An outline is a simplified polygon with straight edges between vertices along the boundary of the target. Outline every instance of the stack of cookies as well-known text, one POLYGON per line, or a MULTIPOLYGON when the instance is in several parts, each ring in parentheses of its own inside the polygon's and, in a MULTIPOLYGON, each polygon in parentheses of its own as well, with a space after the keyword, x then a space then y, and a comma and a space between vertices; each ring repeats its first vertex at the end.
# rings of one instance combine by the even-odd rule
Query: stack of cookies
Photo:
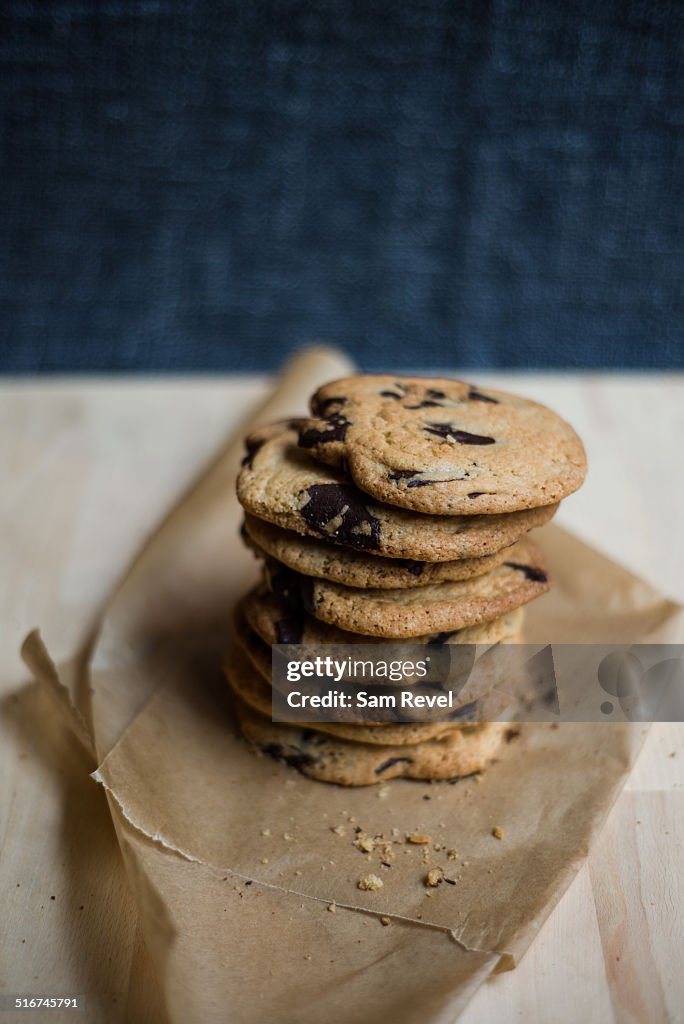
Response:
POLYGON ((311 400, 312 418, 277 423, 250 434, 236 492, 246 513, 242 537, 264 563, 263 581, 242 600, 235 615, 237 646, 225 665, 243 734, 256 746, 322 781, 361 786, 399 776, 424 779, 449 779, 481 770, 499 746, 503 727, 497 723, 471 724, 456 716, 450 721, 392 724, 317 723, 314 727, 271 722, 270 644, 283 643, 314 645, 404 640, 413 644, 495 644, 519 639, 524 606, 550 587, 542 554, 528 533, 552 518, 561 499, 581 486, 587 467, 582 443, 571 427, 545 406, 498 391, 480 389, 459 380, 362 375, 331 382, 318 390, 311 400))

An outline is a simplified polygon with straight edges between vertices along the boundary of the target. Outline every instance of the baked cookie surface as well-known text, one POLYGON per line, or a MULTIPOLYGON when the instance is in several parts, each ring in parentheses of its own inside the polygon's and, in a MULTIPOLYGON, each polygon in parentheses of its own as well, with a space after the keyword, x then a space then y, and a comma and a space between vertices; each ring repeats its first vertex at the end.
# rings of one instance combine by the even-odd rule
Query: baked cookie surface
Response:
MULTIPOLYGON (((293 609, 266 589, 265 585, 258 585, 242 601, 239 606, 250 628, 267 644, 301 644, 313 647, 329 644, 373 643, 379 639, 356 632, 349 632, 309 615, 301 607, 293 609)), ((411 637, 411 644, 465 644, 488 645, 512 639, 521 632, 524 613, 522 608, 518 608, 492 621, 452 631, 439 631, 411 637)))
POLYGON ((247 438, 247 455, 237 481, 238 500, 248 513, 284 529, 370 554, 394 558, 431 562, 448 561, 485 556, 511 545, 530 530, 548 521, 555 513, 557 504, 499 515, 421 515, 374 500, 356 487, 342 471, 317 462, 298 446, 297 420, 259 429, 247 438))
MULTIPOLYGON (((477 702, 471 701, 455 709, 448 718, 443 713, 440 721, 382 722, 334 722, 298 723, 300 728, 308 728, 354 742, 384 746, 391 745, 411 745, 435 738, 453 730, 464 728, 477 714, 481 717, 487 714, 490 707, 494 718, 495 702, 483 695, 480 701, 482 709, 478 711, 477 702)), ((254 710, 268 719, 272 719, 272 695, 271 686, 263 676, 261 669, 256 671, 250 656, 241 646, 243 640, 238 636, 238 648, 229 652, 224 663, 224 672, 233 692, 254 710)), ((267 661, 270 668, 270 654, 267 661)))
POLYGON ((541 551, 530 539, 524 539, 511 548, 507 559, 502 565, 483 576, 460 582, 444 582, 403 590, 359 589, 301 575, 272 560, 266 561, 266 578, 271 591, 293 610, 303 610, 316 618, 347 631, 385 638, 407 638, 432 633, 457 630, 494 620, 540 596, 550 587, 541 551))
POLYGON ((501 744, 507 725, 503 723, 468 726, 446 733, 440 737, 411 745, 381 745, 353 742, 306 727, 274 723, 236 696, 235 707, 240 727, 245 737, 259 750, 298 769, 303 774, 320 781, 349 786, 371 785, 398 777, 428 780, 449 780, 481 771, 495 755, 501 744))
POLYGON ((553 504, 579 488, 586 474, 586 458, 581 439, 563 419, 543 405, 507 393, 453 379, 359 375, 331 382, 318 390, 310 401, 314 417, 298 426, 299 445, 324 463, 345 468, 358 488, 381 501, 432 515, 470 515, 512 512, 553 504))
POLYGON ((359 588, 401 589, 443 581, 465 580, 485 573, 501 564, 507 557, 507 548, 486 556, 442 562, 430 562, 389 558, 341 548, 325 541, 301 535, 247 515, 245 519, 243 536, 246 542, 259 556, 270 555, 297 572, 359 588))

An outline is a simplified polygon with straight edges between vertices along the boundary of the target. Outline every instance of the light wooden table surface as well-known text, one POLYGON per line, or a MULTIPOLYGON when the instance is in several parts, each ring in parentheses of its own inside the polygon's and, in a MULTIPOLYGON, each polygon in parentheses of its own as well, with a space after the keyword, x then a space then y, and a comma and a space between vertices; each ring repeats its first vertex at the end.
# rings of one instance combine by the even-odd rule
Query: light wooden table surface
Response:
MULTIPOLYGON (((7 381, 0 383, 0 690, 3 718, 0 740, 0 992, 89 995, 88 1021, 160 1021, 156 982, 139 934, 135 910, 112 837, 102 792, 87 776, 89 766, 55 717, 46 730, 44 708, 17 653, 27 630, 39 624, 52 651, 65 658, 73 652, 124 566, 159 519, 268 387, 265 379, 228 377, 210 379, 7 381)), ((460 1024, 519 1021, 553 1024, 684 1021, 684 725, 656 725, 589 861, 547 922, 517 970, 484 984, 460 1019, 460 1024)), ((567 417, 585 439, 591 467, 585 488, 562 505, 559 521, 672 597, 684 602, 684 377, 479 375, 478 381, 542 399, 567 417)), ((30 1019, 0 1012, 0 1020, 30 1019)))

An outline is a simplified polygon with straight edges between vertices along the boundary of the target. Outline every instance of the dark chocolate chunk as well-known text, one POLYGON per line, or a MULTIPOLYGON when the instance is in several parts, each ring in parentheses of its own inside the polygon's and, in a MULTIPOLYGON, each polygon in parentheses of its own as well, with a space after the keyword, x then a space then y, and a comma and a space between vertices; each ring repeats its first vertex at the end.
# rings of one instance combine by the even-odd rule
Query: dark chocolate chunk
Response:
POLYGON ((377 549, 379 545, 380 523, 370 512, 364 502, 359 491, 351 485, 331 483, 313 485, 305 490, 310 500, 301 508, 300 513, 308 525, 323 536, 355 548, 364 549, 377 549), (340 525, 330 534, 325 529, 328 523, 337 517, 341 519, 340 525))
POLYGON ((447 398, 447 394, 441 391, 430 388, 426 390, 426 394, 431 398, 436 399, 443 399, 447 398))
POLYGON ((460 430, 449 424, 435 423, 426 423, 424 427, 425 431, 439 437, 445 438, 450 437, 461 444, 468 445, 487 445, 496 443, 495 439, 487 436, 474 434, 460 430))
POLYGON ((396 399, 398 400, 404 397, 402 394, 397 394, 393 392, 385 390, 380 392, 380 396, 388 398, 396 399))
POLYGON ((454 631, 441 632, 434 635, 428 640, 428 645, 440 645, 445 643, 452 637, 458 634, 461 630, 452 630, 454 631))
POLYGON ((245 441, 245 445, 247 453, 243 458, 241 464, 244 467, 251 467, 255 456, 265 442, 264 439, 258 440, 250 440, 249 438, 245 441))
POLYGON ((466 496, 470 499, 474 499, 477 498, 487 492, 471 492, 466 496))
POLYGON ((342 413, 335 413, 324 420, 326 426, 322 429, 315 427, 300 430, 299 437, 299 446, 303 448, 311 448, 317 445, 345 439, 350 422, 342 413))
POLYGON ((432 400, 424 400, 419 403, 415 405, 406 405, 403 407, 409 410, 414 410, 427 407, 444 407, 442 403, 432 400))
POLYGON ((457 720, 473 716, 477 709, 477 701, 475 701, 456 709, 446 717, 450 720, 457 720))
POLYGON ((406 757, 393 757, 388 759, 375 769, 375 774, 379 775, 394 765, 400 763, 404 763, 409 764, 413 763, 413 759, 406 757))
POLYGON ((405 560, 404 566, 409 573, 417 577, 421 576, 424 570, 425 563, 423 562, 409 560, 405 560))
POLYGON ((313 729, 304 729, 301 734, 303 742, 315 745, 320 745, 326 741, 326 737, 322 734, 313 729))
POLYGON ((289 608, 298 612, 305 611, 311 614, 314 608, 313 595, 313 578, 301 575, 278 562, 272 559, 267 559, 268 577, 269 585, 273 594, 289 608))
POLYGON ((542 570, 535 567, 519 563, 509 562, 505 562, 504 565, 511 568, 518 570, 524 573, 526 579, 535 582, 546 583, 548 579, 547 574, 542 570))
POLYGON ((315 416, 326 417, 331 406, 336 405, 344 405, 347 401, 346 397, 331 397, 322 401, 315 398, 312 401, 312 410, 315 416))
POLYGON ((388 475, 388 479, 393 482, 397 482, 405 480, 408 488, 412 488, 426 486, 436 482, 429 479, 425 479, 420 476, 421 470, 397 470, 392 472, 388 475))
POLYGON ((388 475, 388 479, 393 482, 411 478, 419 474, 420 470, 397 470, 393 471, 388 475))
POLYGON ((500 404, 499 400, 485 394, 471 387, 469 392, 468 397, 471 400, 481 401, 493 404, 500 404))
POLYGON ((290 747, 286 748, 281 744, 275 743, 271 743, 266 745, 262 748, 265 753, 298 769, 315 764, 315 758, 310 755, 303 752, 299 752, 294 748, 290 747))
POLYGON ((388 480, 395 482, 405 480, 407 488, 413 488, 434 485, 440 483, 456 482, 458 480, 467 478, 468 474, 458 478, 447 478, 438 481, 433 479, 421 477, 420 470, 398 470, 388 474, 388 480))
POLYGON ((301 644, 303 640, 304 620, 302 615, 297 616, 293 615, 279 620, 275 624, 276 642, 279 644, 301 644))

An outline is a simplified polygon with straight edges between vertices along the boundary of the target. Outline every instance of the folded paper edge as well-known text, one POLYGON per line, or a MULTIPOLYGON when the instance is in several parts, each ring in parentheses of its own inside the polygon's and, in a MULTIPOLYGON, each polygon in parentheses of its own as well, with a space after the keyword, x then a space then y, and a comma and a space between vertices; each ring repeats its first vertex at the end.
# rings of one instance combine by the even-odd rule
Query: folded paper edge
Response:
POLYGON ((62 681, 58 669, 48 651, 38 629, 32 629, 21 644, 20 654, 36 681, 53 696, 64 717, 66 722, 91 758, 96 761, 96 754, 93 739, 86 720, 74 703, 68 689, 62 681))
MULTIPOLYGON (((126 822, 136 833, 166 852, 194 864, 202 867, 214 874, 222 876, 228 876, 239 881, 253 883, 269 890, 326 905, 331 903, 332 897, 317 896, 238 872, 231 868, 214 864, 194 855, 169 841, 161 832, 153 833, 146 829, 124 805, 116 792, 107 782, 101 772, 101 766, 89 775, 96 782, 102 786, 114 806, 126 822)), ((335 898, 335 904, 341 908, 377 918, 385 916, 402 923, 443 933, 456 943, 464 952, 498 957, 515 965, 513 954, 506 951, 483 949, 469 946, 460 939, 455 929, 385 910, 375 911, 353 903, 341 902, 335 898)), ((498 963, 494 969, 501 969, 498 963)))

